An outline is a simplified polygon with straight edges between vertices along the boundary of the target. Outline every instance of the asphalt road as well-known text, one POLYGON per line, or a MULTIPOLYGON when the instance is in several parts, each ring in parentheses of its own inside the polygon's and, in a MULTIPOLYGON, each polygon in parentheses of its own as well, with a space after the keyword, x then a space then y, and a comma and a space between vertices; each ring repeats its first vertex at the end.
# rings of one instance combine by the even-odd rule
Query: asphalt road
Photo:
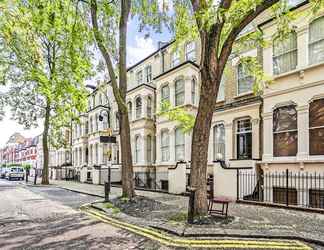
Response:
POLYGON ((78 208, 80 205, 98 200, 98 198, 69 191, 54 187, 26 187, 18 182, 4 180, 0 179, 0 249, 108 249, 116 249, 120 250, 133 249, 169 249, 148 240, 90 218, 80 212, 78 208))

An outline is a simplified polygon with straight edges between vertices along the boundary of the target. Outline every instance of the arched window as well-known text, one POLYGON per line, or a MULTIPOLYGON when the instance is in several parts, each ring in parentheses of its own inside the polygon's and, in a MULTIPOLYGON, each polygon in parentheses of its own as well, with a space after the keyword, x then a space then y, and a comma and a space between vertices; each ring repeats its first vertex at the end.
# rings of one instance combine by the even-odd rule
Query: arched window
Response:
POLYGON ((295 32, 292 32, 283 39, 278 38, 275 39, 273 43, 273 73, 277 75, 283 73, 296 69, 297 63, 297 36, 295 32))
POLYGON ((225 129, 224 124, 218 124, 213 127, 213 156, 214 160, 225 160, 225 129))
POLYGON ((238 67, 238 89, 237 94, 239 95, 250 92, 253 90, 253 85, 254 81, 253 77, 249 74, 246 68, 243 64, 239 64, 238 67))
POLYGON ((310 64, 312 64, 319 63, 324 61, 324 16, 322 16, 313 21, 310 25, 309 32, 309 60, 310 64))
POLYGON ((147 115, 150 119, 152 116, 152 99, 149 95, 147 98, 147 115))
POLYGON ((170 102, 170 90, 168 85, 166 85, 162 87, 161 90, 161 103, 168 102, 170 102))
POLYGON ((169 155, 170 157, 169 150, 169 136, 168 131, 164 130, 161 133, 161 148, 162 162, 170 161, 169 160, 169 155))
POLYGON ((185 87, 184 80, 180 79, 175 82, 175 106, 183 105, 184 103, 185 91, 185 87))
POLYGON ((185 138, 184 134, 180 128, 176 128, 175 131, 175 160, 177 161, 184 160, 185 152, 185 138))
POLYGON ((139 163, 140 159, 141 147, 140 136, 137 135, 135 138, 135 163, 139 163))
POLYGON ((147 146, 146 144, 147 152, 147 163, 152 163, 152 138, 149 134, 147 137, 147 142, 146 140, 147 146))
POLYGON ((193 61, 193 62, 196 61, 196 45, 194 41, 187 43, 185 47, 185 52, 186 60, 193 61))
POLYGON ((129 121, 132 121, 132 104, 129 100, 127 107, 128 105, 128 115, 129 121))
POLYGON ((141 97, 137 97, 136 100, 136 119, 137 119, 141 118, 142 106, 142 101, 141 97))
POLYGON ((297 152, 297 141, 298 137, 297 132, 297 112, 294 104, 282 107, 276 108, 273 113, 273 134, 274 138, 273 143, 273 153, 275 157, 286 156, 296 156, 297 152))
POLYGON ((251 122, 249 118, 248 118, 237 120, 236 139, 237 159, 251 159, 252 157, 252 127, 251 122))
POLYGON ((324 99, 319 99, 310 103, 309 112, 309 147, 310 155, 324 155, 324 99))
POLYGON ((193 78, 191 82, 191 100, 193 105, 197 104, 196 103, 196 97, 197 93, 196 95, 197 89, 197 84, 195 79, 193 78))

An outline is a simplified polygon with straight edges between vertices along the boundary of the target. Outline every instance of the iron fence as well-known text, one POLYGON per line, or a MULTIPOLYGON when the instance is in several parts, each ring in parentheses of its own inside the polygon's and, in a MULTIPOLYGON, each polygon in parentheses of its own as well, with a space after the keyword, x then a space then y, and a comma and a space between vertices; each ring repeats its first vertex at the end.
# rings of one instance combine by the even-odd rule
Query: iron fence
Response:
POLYGON ((250 171, 243 171, 237 170, 237 199, 239 200, 260 202, 267 203, 279 204, 287 206, 296 206, 306 208, 311 208, 324 209, 324 173, 314 173, 300 172, 294 173, 288 170, 282 172, 262 173, 257 173, 250 171))

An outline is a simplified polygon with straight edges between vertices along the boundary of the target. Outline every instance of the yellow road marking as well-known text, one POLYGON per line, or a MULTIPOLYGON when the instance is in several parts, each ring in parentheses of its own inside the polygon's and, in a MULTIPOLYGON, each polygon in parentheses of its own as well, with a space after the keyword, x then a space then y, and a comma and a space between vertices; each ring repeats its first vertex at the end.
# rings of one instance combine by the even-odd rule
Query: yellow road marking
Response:
POLYGON ((109 217, 104 214, 93 209, 88 206, 84 206, 80 208, 83 212, 99 220, 112 225, 116 227, 121 228, 127 230, 136 234, 150 239, 158 242, 164 245, 177 247, 210 248, 226 248, 249 249, 253 248, 258 249, 272 249, 303 250, 307 250, 312 249, 308 246, 298 241, 266 241, 262 240, 258 241, 254 240, 230 240, 226 239, 212 240, 207 239, 202 240, 190 239, 183 239, 172 237, 160 232, 153 230, 126 223, 109 217))

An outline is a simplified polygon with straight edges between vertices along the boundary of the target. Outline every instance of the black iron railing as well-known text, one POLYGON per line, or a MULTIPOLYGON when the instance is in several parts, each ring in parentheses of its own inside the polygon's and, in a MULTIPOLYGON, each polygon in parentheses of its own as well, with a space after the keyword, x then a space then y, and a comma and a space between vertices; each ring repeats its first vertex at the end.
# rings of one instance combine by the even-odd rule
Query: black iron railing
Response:
POLYGON ((256 173, 253 171, 243 171, 237 170, 237 198, 238 200, 259 202, 277 204, 288 206, 296 206, 306 208, 311 208, 324 209, 324 172, 322 173, 292 172, 288 170, 282 172, 262 173, 256 173))

